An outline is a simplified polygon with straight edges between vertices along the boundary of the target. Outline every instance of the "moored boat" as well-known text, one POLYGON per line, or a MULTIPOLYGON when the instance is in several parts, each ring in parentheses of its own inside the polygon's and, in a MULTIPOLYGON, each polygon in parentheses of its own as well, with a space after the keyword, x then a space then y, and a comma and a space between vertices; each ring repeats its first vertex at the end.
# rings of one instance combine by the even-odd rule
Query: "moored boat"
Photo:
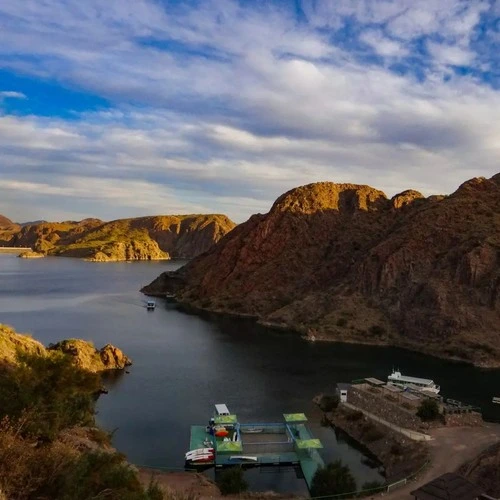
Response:
POLYGON ((440 386, 436 385, 433 380, 409 376, 402 375, 401 371, 396 371, 392 370, 394 371, 388 377, 388 383, 397 386, 405 388, 411 386, 416 387, 421 391, 436 394, 440 393, 440 386))
POLYGON ((185 455, 185 459, 188 460, 197 456, 210 454, 214 454, 214 448, 200 448, 194 450, 188 451, 185 455))

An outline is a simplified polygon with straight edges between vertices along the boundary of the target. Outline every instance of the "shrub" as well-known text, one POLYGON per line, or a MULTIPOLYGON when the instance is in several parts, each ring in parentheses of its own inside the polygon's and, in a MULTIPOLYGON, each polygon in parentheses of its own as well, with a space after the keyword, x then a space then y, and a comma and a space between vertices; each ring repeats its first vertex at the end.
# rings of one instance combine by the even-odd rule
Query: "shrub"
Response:
POLYGON ((319 403, 319 406, 322 411, 326 412, 330 412, 338 407, 339 403, 340 403, 340 399, 338 395, 324 395, 321 399, 319 403))
POLYGON ((106 491, 105 499, 116 500, 147 500, 152 499, 157 500, 161 499, 161 490, 152 486, 149 489, 153 496, 149 497, 149 492, 145 492, 137 477, 135 470, 125 461, 125 457, 119 453, 106 453, 98 452, 83 454, 79 459, 67 472, 61 479, 58 494, 52 498, 63 500, 85 500, 96 497, 106 491))
POLYGON ((417 412, 417 416, 423 421, 430 421, 437 420, 440 415, 439 406, 436 400, 430 399, 425 399, 420 405, 417 412))
POLYGON ((348 466, 344 466, 340 460, 330 463, 325 467, 318 468, 313 478, 311 488, 311 497, 317 496, 336 495, 340 494, 350 493, 356 490, 356 482, 349 469, 348 466))
POLYGON ((44 440, 52 440, 60 430, 77 425, 92 425, 94 421, 94 413, 95 395, 101 387, 100 377, 96 374, 85 371, 75 366, 70 357, 62 353, 53 352, 50 356, 41 356, 34 354, 23 353, 18 355, 19 364, 0 377, 0 417, 8 416, 13 419, 18 419, 27 412, 30 416, 22 432, 35 435, 44 440))
POLYGON ((221 471, 216 480, 218 486, 220 490, 223 495, 233 494, 237 494, 247 490, 248 488, 248 484, 244 478, 244 473, 242 467, 232 467, 221 471))
POLYGON ((373 335, 378 336, 382 336, 386 334, 386 330, 383 326, 377 325, 372 325, 369 329, 370 333, 373 335))
POLYGON ((342 327, 346 327, 348 323, 347 319, 345 318, 339 318, 336 323, 337 326, 342 327))

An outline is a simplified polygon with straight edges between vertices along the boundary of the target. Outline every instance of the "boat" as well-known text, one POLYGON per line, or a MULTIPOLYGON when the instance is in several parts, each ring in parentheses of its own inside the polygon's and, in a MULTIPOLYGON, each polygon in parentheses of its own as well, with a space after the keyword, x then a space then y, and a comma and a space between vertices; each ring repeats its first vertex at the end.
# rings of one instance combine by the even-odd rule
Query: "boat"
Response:
POLYGON ((146 306, 147 310, 154 310, 156 306, 156 302, 152 300, 148 300, 146 303, 146 306))
POLYGON ((230 455, 229 460, 233 461, 244 462, 256 462, 258 461, 258 457, 254 456, 231 456, 230 455))
POLYGON ((496 404, 500 404, 500 397, 493 397, 492 402, 496 404))
POLYGON ((187 463, 191 465, 201 464, 201 465, 214 462, 215 456, 214 454, 199 454, 201 455, 196 455, 191 458, 186 460, 187 463))
POLYGON ((249 427, 241 426, 240 428, 240 432, 243 433, 247 434, 254 433, 261 433, 265 430, 261 427, 249 427))
POLYGON ((213 454, 214 452, 214 448, 200 448, 198 449, 192 450, 186 453, 185 456, 186 460, 190 460, 189 459, 198 455, 213 454))
POLYGON ((394 371, 388 377, 388 384, 405 388, 412 386, 423 392, 427 392, 437 394, 440 392, 440 386, 436 385, 433 380, 409 376, 404 376, 400 371, 396 371, 392 370, 394 371))

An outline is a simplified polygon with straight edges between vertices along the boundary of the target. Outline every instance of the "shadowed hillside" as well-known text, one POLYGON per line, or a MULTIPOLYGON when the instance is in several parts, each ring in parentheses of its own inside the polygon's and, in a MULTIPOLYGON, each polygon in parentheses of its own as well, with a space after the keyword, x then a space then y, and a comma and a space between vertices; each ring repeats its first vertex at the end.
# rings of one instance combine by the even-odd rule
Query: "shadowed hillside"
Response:
POLYGON ((179 301, 203 309, 254 316, 266 324, 296 330, 311 338, 330 340, 403 346, 444 357, 460 359, 482 366, 500 366, 500 174, 490 179, 478 178, 465 182, 453 195, 424 197, 416 191, 406 191, 389 199, 381 191, 362 185, 319 183, 296 188, 278 198, 269 213, 255 215, 235 229, 208 253, 194 260, 175 273, 164 273, 142 291, 149 294, 175 292, 179 301))

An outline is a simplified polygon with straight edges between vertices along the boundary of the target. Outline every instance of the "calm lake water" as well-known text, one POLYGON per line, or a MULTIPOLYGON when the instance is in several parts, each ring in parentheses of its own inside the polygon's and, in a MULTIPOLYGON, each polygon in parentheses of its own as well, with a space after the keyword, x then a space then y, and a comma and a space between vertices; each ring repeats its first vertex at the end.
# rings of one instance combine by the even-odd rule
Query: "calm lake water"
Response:
MULTIPOLYGON (((109 342, 121 348, 134 362, 129 373, 108 382, 109 394, 100 398, 98 405, 98 422, 107 429, 114 430, 114 445, 134 463, 162 467, 181 468, 189 440, 190 424, 204 425, 212 413, 214 403, 223 402, 245 422, 282 421, 282 412, 305 412, 309 417, 311 430, 325 445, 322 455, 326 462, 339 458, 350 467, 359 484, 380 478, 378 471, 366 465, 363 453, 319 423, 321 415, 310 400, 319 392, 332 392, 335 383, 370 376, 385 379, 393 367, 399 367, 403 373, 435 379, 445 396, 481 406, 486 417, 500 419, 500 406, 491 404, 492 395, 500 395, 500 371, 483 371, 464 364, 443 361, 399 349, 333 344, 307 343, 294 335, 275 332, 257 326, 249 321, 212 316, 195 316, 181 311, 174 305, 159 301, 155 312, 147 312, 144 306, 145 297, 137 291, 165 270, 175 270, 181 262, 93 263, 73 259, 49 258, 34 260, 19 259, 12 255, 0 254, 0 322, 11 325, 21 332, 28 332, 45 344, 67 338, 76 337, 93 341, 98 348, 109 342)), ((260 472, 255 469, 246 473, 253 489, 306 492, 305 483, 291 471, 278 474, 260 472)))

